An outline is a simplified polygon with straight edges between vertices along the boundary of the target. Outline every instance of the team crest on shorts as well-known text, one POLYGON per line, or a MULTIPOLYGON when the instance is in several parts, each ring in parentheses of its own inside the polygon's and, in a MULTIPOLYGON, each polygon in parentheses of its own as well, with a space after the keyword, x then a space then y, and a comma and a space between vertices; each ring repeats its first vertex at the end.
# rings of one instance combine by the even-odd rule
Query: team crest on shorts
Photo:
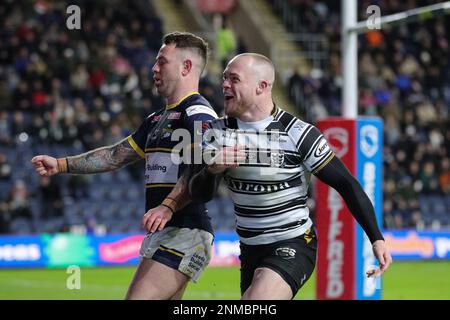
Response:
POLYGON ((286 259, 292 259, 295 257, 296 251, 297 250, 287 247, 280 247, 275 250, 275 254, 280 257, 286 259))

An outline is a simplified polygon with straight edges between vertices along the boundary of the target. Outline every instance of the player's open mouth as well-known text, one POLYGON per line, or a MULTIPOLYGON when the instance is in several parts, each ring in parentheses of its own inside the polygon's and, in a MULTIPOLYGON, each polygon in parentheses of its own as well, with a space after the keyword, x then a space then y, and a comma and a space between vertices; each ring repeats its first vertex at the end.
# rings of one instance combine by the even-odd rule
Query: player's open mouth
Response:
POLYGON ((229 94, 224 94, 225 101, 226 100, 228 101, 234 98, 234 96, 229 94))

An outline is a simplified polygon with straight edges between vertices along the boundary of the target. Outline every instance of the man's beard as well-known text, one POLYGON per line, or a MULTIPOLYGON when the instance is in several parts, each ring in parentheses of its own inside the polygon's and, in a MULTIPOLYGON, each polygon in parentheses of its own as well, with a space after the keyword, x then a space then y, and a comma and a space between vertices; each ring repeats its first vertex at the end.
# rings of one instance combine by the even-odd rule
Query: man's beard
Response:
POLYGON ((234 105, 227 108, 226 106, 224 107, 225 111, 225 114, 230 117, 234 117, 236 118, 242 113, 244 108, 240 105, 234 105))

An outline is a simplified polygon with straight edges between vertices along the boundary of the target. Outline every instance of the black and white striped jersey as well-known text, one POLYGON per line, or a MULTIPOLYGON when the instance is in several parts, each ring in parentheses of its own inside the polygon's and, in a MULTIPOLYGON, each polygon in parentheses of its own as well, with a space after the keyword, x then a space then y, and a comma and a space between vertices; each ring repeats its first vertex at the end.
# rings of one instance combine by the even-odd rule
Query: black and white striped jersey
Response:
POLYGON ((247 245, 266 244, 299 236, 311 227, 312 223, 306 203, 309 182, 311 173, 315 173, 325 166, 334 156, 326 140, 317 128, 276 107, 272 117, 257 123, 243 123, 237 119, 227 117, 214 120, 210 123, 210 128, 205 132, 203 144, 204 159, 214 157, 219 149, 226 146, 233 146, 237 145, 245 147, 246 161, 237 167, 227 169, 224 174, 224 179, 229 189, 235 207, 236 229, 241 241, 247 245))

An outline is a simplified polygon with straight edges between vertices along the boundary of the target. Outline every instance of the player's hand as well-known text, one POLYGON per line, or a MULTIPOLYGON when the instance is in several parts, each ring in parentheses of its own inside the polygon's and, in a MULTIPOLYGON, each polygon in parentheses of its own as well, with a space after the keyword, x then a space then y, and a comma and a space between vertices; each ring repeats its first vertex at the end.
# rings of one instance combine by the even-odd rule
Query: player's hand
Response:
POLYGON ((142 227, 146 230, 151 233, 162 230, 165 226, 167 222, 171 219, 173 214, 171 210, 164 206, 161 205, 150 210, 144 214, 142 221, 142 227))
POLYGON ((366 273, 368 277, 377 277, 382 275, 389 267, 392 262, 392 258, 391 255, 387 249, 385 243, 386 242, 382 240, 378 240, 373 243, 372 249, 375 256, 379 262, 380 266, 379 268, 372 270, 371 270, 366 273))
POLYGON ((212 161, 207 170, 212 174, 218 174, 224 172, 227 168, 234 167, 238 167, 240 164, 245 163, 246 157, 245 150, 241 147, 236 146, 232 147, 225 147, 219 151, 219 152, 216 156, 212 161))
POLYGON ((51 176, 56 174, 59 173, 57 160, 56 158, 45 155, 39 155, 32 158, 31 162, 33 165, 37 173, 41 176, 51 176))

